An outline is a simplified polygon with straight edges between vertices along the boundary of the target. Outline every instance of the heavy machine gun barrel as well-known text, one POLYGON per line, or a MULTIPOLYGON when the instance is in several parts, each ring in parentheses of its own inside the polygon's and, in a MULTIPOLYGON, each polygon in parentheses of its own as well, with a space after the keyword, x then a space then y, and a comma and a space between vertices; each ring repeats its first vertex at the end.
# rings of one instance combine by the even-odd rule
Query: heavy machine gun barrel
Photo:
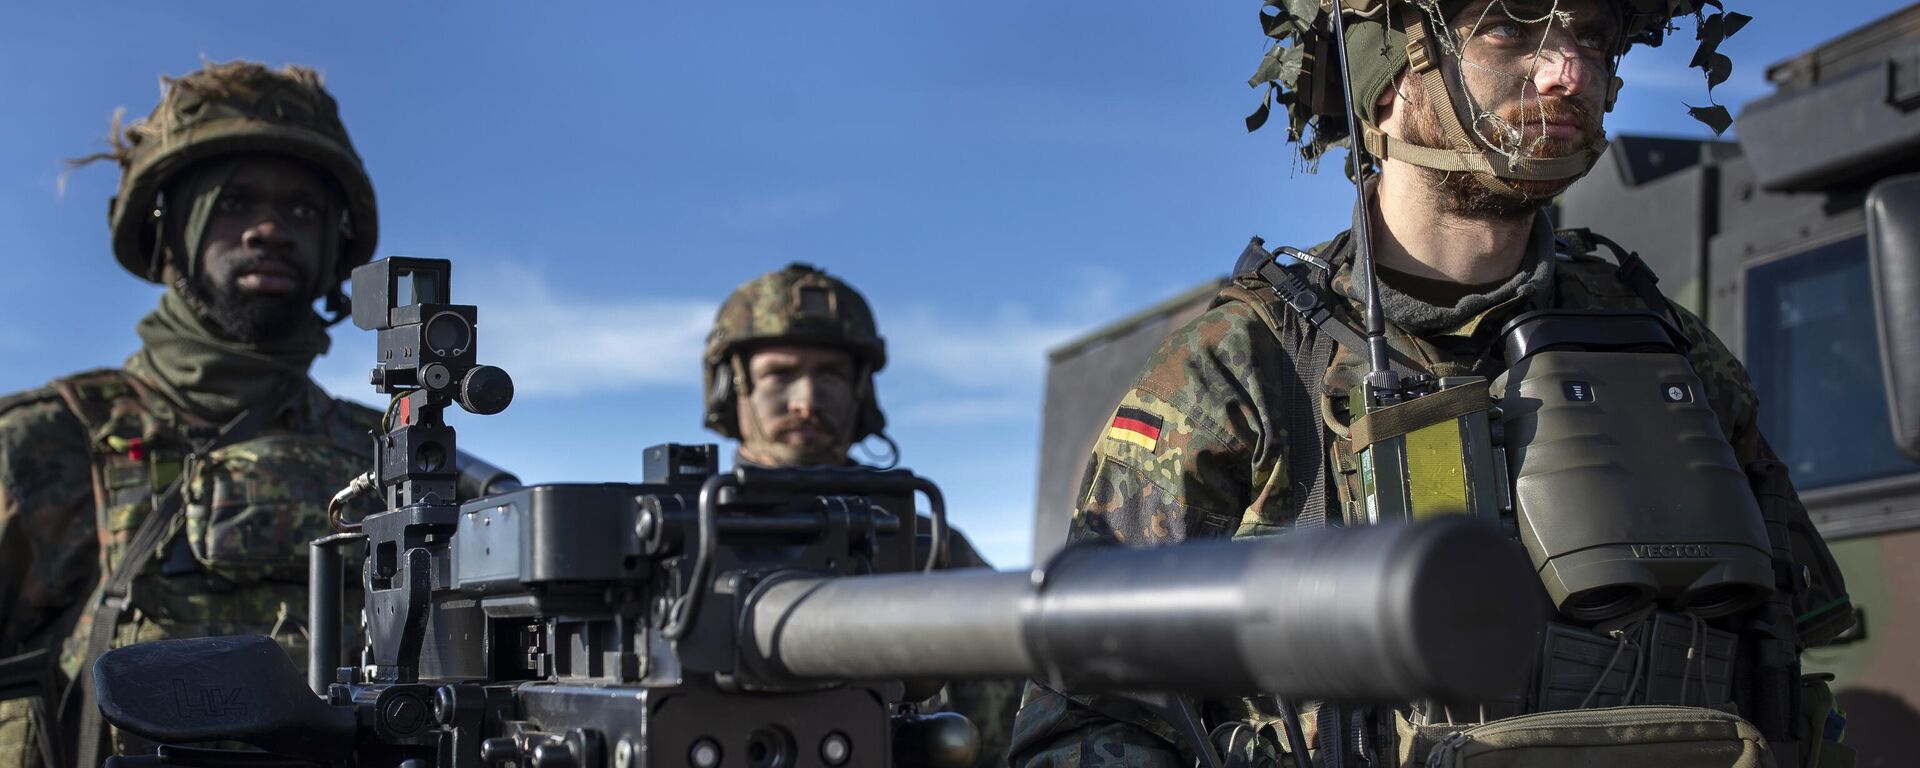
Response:
POLYGON ((1533 630, 1526 607, 1537 600, 1509 541, 1474 525, 1443 524, 1296 534, 1251 542, 1203 542, 1146 550, 1071 548, 1032 574, 977 571, 941 574, 893 574, 847 579, 797 577, 765 581, 750 598, 745 646, 772 669, 796 679, 1033 676, 1074 691, 1161 690, 1213 694, 1264 692, 1291 698, 1392 701, 1423 697, 1474 699, 1517 688, 1533 630))

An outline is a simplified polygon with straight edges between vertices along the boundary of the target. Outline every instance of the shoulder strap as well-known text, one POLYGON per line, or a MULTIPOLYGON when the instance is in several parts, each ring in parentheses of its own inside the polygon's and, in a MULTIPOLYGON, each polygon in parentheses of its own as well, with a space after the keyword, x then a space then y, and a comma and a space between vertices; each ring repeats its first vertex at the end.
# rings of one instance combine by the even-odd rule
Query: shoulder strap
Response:
MULTIPOLYGON (((91 611, 91 624, 83 663, 77 677, 83 696, 76 746, 78 765, 98 765, 106 734, 87 666, 110 647, 128 607, 133 579, 146 567, 183 505, 179 487, 183 480, 177 473, 155 497, 157 505, 136 530, 121 561, 105 571, 91 611)), ((132 377, 117 369, 100 369, 55 380, 51 385, 85 430, 93 460, 93 474, 97 503, 104 505, 108 499, 102 463, 117 460, 120 449, 107 443, 111 436, 103 435, 120 403, 132 398, 143 409, 146 405, 144 393, 132 377)))
POLYGON ((1291 349, 1292 377, 1289 394, 1306 402, 1307 408, 1289 407, 1288 456, 1290 490, 1289 505, 1295 528, 1322 528, 1328 526, 1328 440, 1321 403, 1324 378, 1330 365, 1334 343, 1328 334, 1318 332, 1311 326, 1304 326, 1299 335, 1299 343, 1291 349))
POLYGON ((144 434, 112 434, 116 429, 116 417, 123 417, 129 411, 144 413, 150 411, 148 394, 135 378, 118 369, 98 369, 53 380, 48 387, 62 400, 70 414, 79 422, 91 459, 91 475, 97 510, 108 509, 112 490, 108 479, 118 476, 123 488, 125 479, 145 475, 152 492, 157 492, 176 475, 179 465, 178 446, 150 446, 144 444, 144 434), (156 450, 171 456, 150 453, 156 450))
POLYGON ((96 369, 50 381, 49 389, 65 402, 71 412, 92 435, 111 420, 116 403, 132 398, 145 406, 142 390, 133 378, 120 369, 96 369))
POLYGON ((1358 336, 1328 310, 1318 291, 1298 272, 1309 267, 1282 268, 1270 256, 1249 279, 1238 279, 1222 290, 1214 305, 1236 300, 1248 306, 1286 348, 1291 364, 1285 371, 1284 387, 1288 400, 1286 454, 1289 485, 1289 518, 1296 528, 1315 528, 1327 526, 1328 443, 1321 406, 1322 386, 1339 335, 1358 336), (1275 303, 1287 309, 1276 311, 1275 303))
MULTIPOLYGON (((1346 350, 1365 350, 1367 344, 1359 332, 1336 313, 1334 300, 1328 296, 1324 279, 1317 282, 1309 277, 1316 267, 1301 263, 1282 267, 1271 253, 1268 258, 1251 271, 1242 271, 1215 302, 1216 306, 1227 299, 1238 300, 1250 305, 1261 319, 1278 334, 1282 333, 1280 317, 1284 314, 1298 317, 1346 350)), ((1397 350, 1389 349, 1390 365, 1403 377, 1422 372, 1419 367, 1397 350)), ((1282 246, 1281 251, 1298 252, 1282 246)), ((1242 255, 1243 264, 1248 256, 1242 255)))
POLYGON ((1684 347, 1691 347, 1690 339, 1676 332, 1685 327, 1681 321, 1677 311, 1657 287, 1658 278, 1636 252, 1629 251, 1611 239, 1583 228, 1557 231, 1556 236, 1571 243, 1584 242, 1590 251, 1592 244, 1598 244, 1611 252, 1619 266, 1616 272, 1617 278, 1638 296, 1649 310, 1662 316, 1675 330, 1674 341, 1684 347))
POLYGON ((129 607, 133 580, 152 559, 164 536, 181 513, 184 494, 179 491, 185 475, 174 479, 163 492, 153 513, 148 515, 137 530, 123 559, 107 573, 92 611, 92 621, 82 668, 78 674, 82 686, 83 702, 77 737, 78 765, 99 765, 107 734, 89 666, 110 648, 119 626, 129 607))

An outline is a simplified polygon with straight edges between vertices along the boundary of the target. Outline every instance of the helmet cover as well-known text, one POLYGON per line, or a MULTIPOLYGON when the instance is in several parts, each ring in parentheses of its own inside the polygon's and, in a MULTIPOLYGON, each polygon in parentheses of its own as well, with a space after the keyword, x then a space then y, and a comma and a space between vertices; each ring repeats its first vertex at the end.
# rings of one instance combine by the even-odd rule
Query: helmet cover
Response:
POLYGON ((76 161, 114 160, 123 171, 118 193, 110 203, 109 218, 115 256, 126 269, 149 282, 162 283, 167 266, 154 214, 166 187, 183 171, 206 159, 239 154, 284 155, 311 165, 338 188, 345 206, 334 282, 344 281, 354 267, 369 261, 377 243, 378 221, 372 185, 338 115, 337 105, 315 70, 289 65, 277 72, 254 62, 209 63, 200 70, 178 78, 162 77, 163 98, 148 117, 123 128, 116 113, 110 151, 76 161))
POLYGON ((848 284, 809 264, 794 263, 739 286, 719 308, 703 356, 703 390, 707 393, 705 426, 728 437, 740 438, 736 404, 742 382, 735 382, 732 361, 736 355, 750 354, 754 347, 781 344, 832 347, 850 352, 862 373, 857 386, 862 396, 851 440, 856 442, 885 428, 873 391, 872 375, 886 365, 886 349, 867 301, 848 284))

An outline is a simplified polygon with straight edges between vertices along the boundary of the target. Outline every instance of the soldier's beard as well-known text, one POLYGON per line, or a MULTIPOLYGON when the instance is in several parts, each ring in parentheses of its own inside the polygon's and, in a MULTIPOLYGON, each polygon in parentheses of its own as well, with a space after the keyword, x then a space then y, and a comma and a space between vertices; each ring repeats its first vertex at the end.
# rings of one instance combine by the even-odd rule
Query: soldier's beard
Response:
MULTIPOLYGON (((1512 220, 1531 215, 1541 203, 1547 202, 1571 185, 1578 177, 1550 180, 1501 179, 1523 195, 1517 198, 1488 189, 1467 172, 1442 171, 1414 166, 1429 188, 1436 189, 1445 214, 1473 219, 1512 220)), ((1525 157, 1552 158, 1573 155, 1594 141, 1602 132, 1601 121, 1590 106, 1577 100, 1556 97, 1523 99, 1523 104, 1499 111, 1501 117, 1514 126, 1539 126, 1545 121, 1574 123, 1580 127, 1579 135, 1569 138, 1544 137, 1536 141, 1527 136, 1525 157)), ((1399 91, 1407 117, 1405 125, 1406 139, 1414 144, 1437 148, 1450 148, 1433 105, 1428 101, 1424 88, 1410 87, 1399 91)))
POLYGON ((808 419, 784 417, 771 424, 763 424, 742 442, 741 451, 743 456, 758 463, 776 467, 833 466, 846 464, 850 446, 841 438, 842 432, 832 420, 817 417, 808 419), (799 439, 793 434, 804 426, 836 436, 830 441, 811 441, 799 439))
POLYGON ((239 289, 233 278, 219 279, 203 270, 186 285, 203 309, 203 317, 217 334, 231 341, 255 344, 286 338, 291 335, 313 316, 311 301, 303 299, 307 294, 303 291, 282 295, 264 295, 248 293, 239 289))
POLYGON ((840 445, 826 448, 795 445, 773 441, 749 440, 741 444, 741 455, 753 462, 772 467, 793 467, 838 466, 847 463, 848 446, 840 445))

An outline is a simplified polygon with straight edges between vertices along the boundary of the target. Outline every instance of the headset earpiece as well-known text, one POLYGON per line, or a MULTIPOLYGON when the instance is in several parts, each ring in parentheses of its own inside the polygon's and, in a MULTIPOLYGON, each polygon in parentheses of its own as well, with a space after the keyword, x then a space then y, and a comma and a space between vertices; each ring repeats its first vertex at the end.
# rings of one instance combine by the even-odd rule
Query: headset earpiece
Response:
POLYGON ((738 438, 740 434, 735 396, 736 390, 732 366, 726 363, 710 366, 708 378, 710 383, 705 396, 705 406, 708 417, 708 427, 726 437, 738 438))

